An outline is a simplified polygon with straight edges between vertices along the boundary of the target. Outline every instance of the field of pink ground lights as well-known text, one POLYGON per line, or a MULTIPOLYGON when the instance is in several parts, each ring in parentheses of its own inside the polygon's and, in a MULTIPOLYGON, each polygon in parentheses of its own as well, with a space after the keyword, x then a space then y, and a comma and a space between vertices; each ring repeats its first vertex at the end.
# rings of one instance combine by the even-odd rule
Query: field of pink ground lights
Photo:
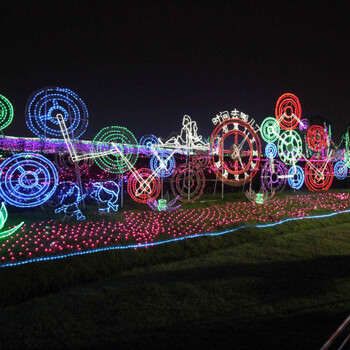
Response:
POLYGON ((119 221, 108 220, 107 216, 105 220, 98 221, 68 222, 58 223, 53 220, 37 222, 32 224, 26 222, 17 233, 2 239, 0 243, 0 267, 15 265, 35 261, 41 261, 104 250, 113 249, 135 249, 156 244, 171 242, 183 238, 192 238, 197 235, 215 233, 241 227, 247 224, 253 225, 273 223, 289 218, 300 218, 322 214, 346 211, 350 209, 350 193, 320 193, 319 194, 293 195, 275 199, 262 205, 250 202, 229 202, 201 208, 189 209, 178 209, 172 212, 152 211, 137 212, 125 211, 119 221))

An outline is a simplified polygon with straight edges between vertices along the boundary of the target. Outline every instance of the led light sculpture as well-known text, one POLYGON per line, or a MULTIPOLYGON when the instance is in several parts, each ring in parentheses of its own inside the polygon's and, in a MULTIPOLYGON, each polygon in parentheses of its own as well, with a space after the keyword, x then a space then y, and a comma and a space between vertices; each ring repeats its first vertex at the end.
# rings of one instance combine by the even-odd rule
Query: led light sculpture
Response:
POLYGON ((13 119, 13 113, 14 115, 13 107, 9 100, 4 96, 0 94, 0 130, 2 130, 6 128, 6 127, 10 125, 13 119))
POLYGON ((333 167, 329 159, 323 160, 325 159, 318 159, 317 157, 313 157, 308 161, 306 162, 305 169, 305 183, 308 189, 312 191, 325 191, 329 189, 333 181, 334 174, 333 167))
POLYGON ((260 127, 260 130, 261 136, 265 142, 270 143, 276 142, 278 140, 280 132, 280 127, 278 123, 274 118, 269 117, 264 119, 260 127))
POLYGON ((298 160, 302 153, 302 140, 299 134, 294 130, 283 131, 278 140, 278 153, 280 158, 285 164, 290 165, 294 165, 298 160))
POLYGON ((286 93, 281 96, 278 100, 276 104, 275 111, 275 116, 277 121, 282 129, 287 130, 292 130, 296 128, 299 124, 301 117, 301 106, 298 97, 290 93, 286 93))
POLYGON ((177 209, 180 208, 181 205, 179 205, 175 206, 176 201, 179 199, 179 195, 169 202, 165 199, 153 200, 148 201, 147 203, 153 211, 157 210, 158 211, 172 211, 177 209))
POLYGON ((287 179, 286 175, 287 173, 287 169, 284 163, 275 159, 272 165, 270 162, 266 162, 261 172, 261 178, 262 186, 265 191, 272 191, 276 192, 281 191, 286 187, 287 179))
POLYGON ((348 168, 344 161, 339 161, 335 163, 334 168, 334 174, 336 178, 340 180, 344 180, 347 176, 348 172, 348 168))
POLYGON ((288 171, 288 182, 289 186, 293 189, 298 190, 301 188, 304 183, 305 176, 304 173, 303 169, 299 166, 297 165, 293 165, 288 171))
POLYGON ((326 132, 322 126, 317 125, 313 125, 308 128, 306 137, 307 139, 307 144, 310 149, 315 152, 320 152, 325 149, 328 145, 328 136, 326 132))
POLYGON ((270 159, 271 158, 276 158, 278 154, 277 147, 274 143, 267 143, 266 147, 265 148, 265 156, 270 159))
POLYGON ((88 112, 84 102, 83 102, 79 96, 69 89, 56 87, 49 87, 37 91, 31 95, 27 102, 26 109, 26 121, 29 128, 34 134, 43 139, 50 137, 60 137, 62 136, 60 127, 57 118, 58 114, 62 115, 65 122, 68 134, 72 139, 78 139, 86 130, 88 123, 88 112))
POLYGON ((57 208, 55 209, 55 213, 64 212, 64 216, 63 220, 75 216, 77 220, 85 220, 86 218, 82 213, 79 207, 80 202, 85 198, 86 194, 82 194, 80 189, 76 184, 71 181, 62 182, 58 185, 56 193, 57 193, 59 203, 57 208))
POLYGON ((159 152, 155 151, 153 156, 151 157, 150 162, 150 167, 153 172, 157 172, 158 176, 162 178, 164 178, 168 177, 172 174, 175 169, 176 164, 174 156, 169 152, 167 151, 161 151, 159 152))
POLYGON ((117 212, 119 207, 118 202, 119 197, 120 187, 115 181, 107 181, 103 182, 93 182, 92 185, 93 190, 89 195, 96 200, 99 204, 99 212, 105 212, 109 213, 112 211, 117 212), (104 204, 104 207, 101 207, 101 204, 104 204))
POLYGON ((58 183, 58 174, 56 169, 52 162, 47 159, 43 156, 38 154, 22 153, 10 157, 3 161, 0 166, 0 195, 6 203, 19 207, 33 207, 41 205, 51 197, 55 191, 58 183))
MULTIPOLYGON (((260 140, 254 126, 255 121, 252 118, 248 123, 248 115, 242 114, 242 119, 238 118, 226 119, 227 113, 222 113, 216 117, 221 117, 222 121, 217 125, 212 134, 210 142, 211 152, 211 163, 213 169, 220 180, 230 185, 239 186, 251 180, 257 172, 259 168, 261 153, 261 147, 260 140)), ((235 110, 231 113, 239 112, 235 110)), ((215 118, 215 122, 220 121, 215 118)))
POLYGON ((193 167, 191 163, 186 164, 182 164, 178 166, 172 176, 171 187, 173 195, 177 197, 184 202, 192 202, 198 199, 202 196, 205 186, 205 177, 203 171, 199 169, 193 167))
POLYGON ((157 137, 154 135, 145 135, 140 138, 139 144, 144 151, 144 153, 148 155, 152 155, 154 147, 155 148, 157 148, 159 142, 157 137))
MULTIPOLYGON (((1 203, 0 214, 0 231, 2 230, 6 222, 8 217, 8 213, 4 202, 1 203)), ((17 231, 24 223, 23 220, 21 223, 10 229, 0 232, 0 239, 11 235, 17 231)))

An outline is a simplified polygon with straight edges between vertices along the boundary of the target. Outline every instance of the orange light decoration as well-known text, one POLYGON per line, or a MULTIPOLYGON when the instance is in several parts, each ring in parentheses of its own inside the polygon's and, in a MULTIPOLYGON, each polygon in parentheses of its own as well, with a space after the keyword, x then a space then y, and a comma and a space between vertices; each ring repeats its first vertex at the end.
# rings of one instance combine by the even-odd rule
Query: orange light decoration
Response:
POLYGON ((299 124, 301 117, 302 112, 300 103, 298 97, 293 94, 289 93, 284 93, 278 100, 276 104, 275 111, 275 116, 281 128, 285 130, 292 130, 296 128, 299 124))

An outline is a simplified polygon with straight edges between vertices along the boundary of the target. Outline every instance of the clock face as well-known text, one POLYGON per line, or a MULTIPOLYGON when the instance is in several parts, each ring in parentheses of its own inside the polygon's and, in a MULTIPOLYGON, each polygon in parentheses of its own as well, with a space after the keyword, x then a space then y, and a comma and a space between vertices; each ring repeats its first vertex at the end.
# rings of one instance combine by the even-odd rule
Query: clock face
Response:
POLYGON ((222 122, 216 127, 211 136, 210 145, 212 166, 216 174, 223 182, 238 186, 246 182, 251 180, 258 170, 260 161, 261 149, 260 139, 249 123, 243 121, 235 118, 236 119, 227 119, 222 122))

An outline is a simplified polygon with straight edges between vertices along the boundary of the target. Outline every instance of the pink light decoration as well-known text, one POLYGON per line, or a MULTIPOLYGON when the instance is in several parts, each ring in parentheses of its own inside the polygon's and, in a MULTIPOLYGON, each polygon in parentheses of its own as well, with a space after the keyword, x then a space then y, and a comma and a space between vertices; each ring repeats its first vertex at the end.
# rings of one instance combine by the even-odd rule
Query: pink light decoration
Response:
POLYGON ((176 237, 187 236, 210 232, 236 227, 245 223, 267 223, 279 221, 285 218, 294 218, 312 215, 316 209, 326 212, 336 212, 350 209, 350 195, 346 193, 312 193, 307 195, 286 196, 282 199, 278 198, 261 206, 251 202, 230 202, 205 208, 187 209, 180 209, 170 212, 155 212, 150 210, 141 212, 123 212, 124 216, 121 221, 102 221, 98 222, 90 221, 75 224, 57 223, 52 220, 23 225, 18 233, 0 242, 0 265, 16 261, 23 261, 33 258, 43 258, 67 253, 78 252, 109 246, 150 243, 176 237))

